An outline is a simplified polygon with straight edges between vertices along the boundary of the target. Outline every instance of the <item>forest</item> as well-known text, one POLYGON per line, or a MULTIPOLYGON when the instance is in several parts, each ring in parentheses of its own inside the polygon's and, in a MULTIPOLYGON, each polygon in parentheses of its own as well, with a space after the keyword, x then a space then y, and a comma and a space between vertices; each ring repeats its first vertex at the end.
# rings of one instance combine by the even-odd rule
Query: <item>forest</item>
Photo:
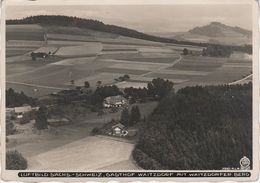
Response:
MULTIPOLYGON (((32 16, 21 19, 6 20, 6 24, 8 25, 13 24, 37 24, 46 25, 67 26, 92 29, 94 30, 112 33, 130 37, 159 42, 178 44, 190 45, 195 46, 199 46, 206 47, 210 45, 212 45, 213 46, 217 44, 203 43, 197 43, 186 41, 179 41, 174 39, 155 36, 147 34, 131 29, 114 25, 104 24, 103 22, 96 20, 79 18, 77 17, 73 17, 58 15, 40 15, 36 16, 32 16)), ((244 52, 250 54, 252 53, 252 45, 237 46, 233 46, 229 45, 231 46, 224 46, 225 48, 228 47, 233 51, 239 51, 244 52)), ((221 47, 223 45, 217 45, 221 47)))
POLYGON ((209 86, 201 87, 203 86, 188 87, 181 89, 176 93, 163 98, 159 103, 157 107, 151 115, 142 126, 139 140, 133 152, 133 157, 139 166, 145 169, 191 170, 220 170, 224 168, 240 168, 239 161, 244 155, 252 161, 252 83, 241 85, 231 85, 209 86))

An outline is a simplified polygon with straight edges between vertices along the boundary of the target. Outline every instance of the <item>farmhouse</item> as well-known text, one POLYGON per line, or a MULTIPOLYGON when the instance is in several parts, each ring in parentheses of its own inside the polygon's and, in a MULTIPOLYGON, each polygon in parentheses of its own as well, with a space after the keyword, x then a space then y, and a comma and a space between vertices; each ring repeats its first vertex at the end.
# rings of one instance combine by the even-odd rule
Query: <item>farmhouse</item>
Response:
POLYGON ((14 114, 15 114, 17 118, 23 118, 23 114, 33 111, 38 111, 39 109, 39 107, 31 107, 30 105, 26 104, 22 105, 24 106, 18 107, 14 107, 14 114))
POLYGON ((32 111, 32 107, 29 105, 23 105, 25 106, 18 107, 14 107, 14 111, 17 116, 17 118, 22 118, 24 113, 32 111))
POLYGON ((108 107, 106 108, 113 107, 118 107, 123 106, 127 104, 127 99, 126 99, 122 96, 120 95, 116 95, 118 96, 113 96, 107 97, 105 98, 103 103, 104 107, 108 107))
POLYGON ((126 136, 128 132, 127 132, 126 128, 123 124, 119 123, 116 124, 111 127, 112 132, 111 130, 111 135, 118 136, 126 136))
POLYGON ((49 54, 42 52, 32 52, 31 54, 32 60, 37 60, 37 58, 43 59, 47 58, 50 54, 49 52, 49 54))

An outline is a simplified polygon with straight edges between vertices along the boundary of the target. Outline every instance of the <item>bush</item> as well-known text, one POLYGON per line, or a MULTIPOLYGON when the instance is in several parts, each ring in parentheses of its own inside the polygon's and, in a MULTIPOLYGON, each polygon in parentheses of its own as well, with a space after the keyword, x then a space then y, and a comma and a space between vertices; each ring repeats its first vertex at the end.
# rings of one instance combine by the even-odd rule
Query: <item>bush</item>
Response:
POLYGON ((7 121, 6 124, 6 135, 11 135, 17 132, 17 131, 14 125, 11 121, 7 121))
POLYGON ((6 154, 6 169, 9 170, 25 170, 27 167, 27 160, 23 157, 21 153, 16 150, 11 150, 13 151, 8 151, 6 154))
POLYGON ((136 161, 138 165, 139 165, 143 168, 147 170, 154 170, 161 169, 165 169, 162 165, 155 160, 151 158, 146 154, 144 152, 137 148, 135 148, 132 155, 133 155, 134 160, 136 161))
POLYGON ((25 124, 30 122, 31 118, 31 112, 26 112, 28 113, 24 113, 23 116, 20 121, 20 124, 25 124))
POLYGON ((98 127, 94 127, 96 128, 93 128, 91 132, 93 135, 100 134, 101 132, 101 131, 98 127))

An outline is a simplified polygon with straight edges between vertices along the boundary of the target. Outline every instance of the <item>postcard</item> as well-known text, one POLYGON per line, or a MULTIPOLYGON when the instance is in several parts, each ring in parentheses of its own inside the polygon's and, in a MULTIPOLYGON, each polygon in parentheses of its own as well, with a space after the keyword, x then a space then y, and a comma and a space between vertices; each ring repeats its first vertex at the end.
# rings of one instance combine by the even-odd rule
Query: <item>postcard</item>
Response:
POLYGON ((165 0, 159 1, 151 0, 3 0, 1 6, 1 124, 2 176, 3 180, 24 181, 92 181, 105 182, 110 180, 127 181, 250 181, 258 179, 259 169, 259 67, 258 2, 253 0, 165 0))

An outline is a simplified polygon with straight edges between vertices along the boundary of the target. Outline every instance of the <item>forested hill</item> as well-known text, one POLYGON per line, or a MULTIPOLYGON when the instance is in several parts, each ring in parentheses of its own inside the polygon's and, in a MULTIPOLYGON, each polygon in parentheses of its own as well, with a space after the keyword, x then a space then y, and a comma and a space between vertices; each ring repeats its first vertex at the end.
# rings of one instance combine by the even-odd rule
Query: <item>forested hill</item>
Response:
POLYGON ((174 95, 168 97, 162 100, 156 109, 146 122, 144 126, 138 143, 132 155, 139 165, 145 169, 191 170, 220 170, 225 167, 240 168, 239 161, 244 155, 252 161, 252 84, 250 84, 232 86, 224 85, 226 86, 187 87, 180 90, 174 95))
POLYGON ((107 32, 115 34, 123 35, 124 36, 131 37, 148 40, 159 42, 172 43, 183 43, 176 40, 172 39, 163 38, 146 34, 132 29, 127 28, 114 25, 109 25, 104 23, 100 21, 90 19, 86 19, 75 17, 50 15, 52 16, 46 15, 40 15, 38 16, 33 16, 22 19, 14 20, 8 20, 7 19, 6 24, 33 24, 50 25, 63 26, 67 26, 92 29, 99 31, 107 32))
MULTIPOLYGON (((130 37, 147 40, 151 41, 167 43, 180 44, 196 46, 201 46, 206 47, 213 44, 205 43, 197 43, 186 41, 178 41, 174 39, 158 37, 156 36, 150 35, 131 29, 114 25, 109 25, 104 23, 100 21, 90 19, 86 19, 75 17, 64 16, 56 15, 40 15, 38 16, 32 16, 21 19, 9 20, 6 21, 6 24, 34 24, 49 25, 66 26, 70 26, 82 28, 86 28, 100 31, 112 33, 117 34, 124 36, 130 37)), ((246 46, 229 46, 235 51, 239 51, 248 52, 248 45, 246 46)), ((252 49, 252 45, 249 45, 251 50, 252 49)))

